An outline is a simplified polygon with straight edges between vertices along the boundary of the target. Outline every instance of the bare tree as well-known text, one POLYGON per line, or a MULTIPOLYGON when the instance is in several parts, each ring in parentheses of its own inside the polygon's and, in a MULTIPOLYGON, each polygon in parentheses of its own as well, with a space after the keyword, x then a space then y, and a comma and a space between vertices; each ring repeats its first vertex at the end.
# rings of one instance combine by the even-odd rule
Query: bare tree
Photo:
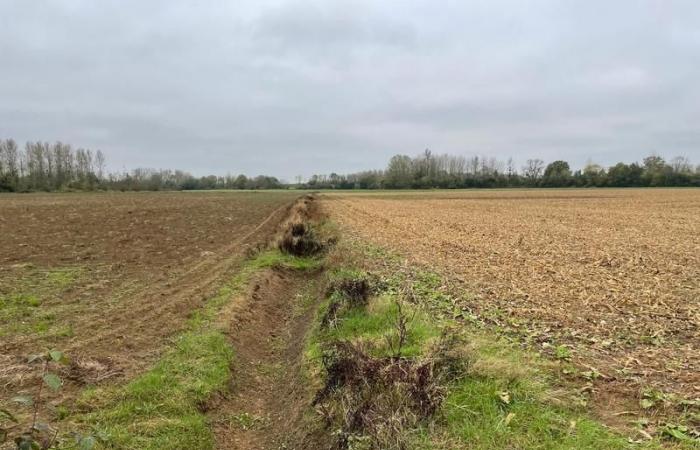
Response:
POLYGON ((532 183, 538 181, 542 176, 545 166, 544 162, 540 159, 528 159, 523 167, 523 175, 532 183))
POLYGON ((105 157, 101 150, 97 150, 95 157, 95 166, 98 180, 102 180, 104 176, 106 161, 105 157))
POLYGON ((671 167, 674 173, 692 173, 692 166, 690 160, 686 157, 682 156, 678 156, 671 159, 670 164, 671 167))

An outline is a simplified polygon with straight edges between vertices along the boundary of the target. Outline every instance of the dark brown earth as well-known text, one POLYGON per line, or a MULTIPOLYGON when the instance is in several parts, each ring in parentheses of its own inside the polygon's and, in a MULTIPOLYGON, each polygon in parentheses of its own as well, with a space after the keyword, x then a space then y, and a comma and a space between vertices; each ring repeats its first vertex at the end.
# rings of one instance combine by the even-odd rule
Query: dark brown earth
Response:
MULTIPOLYGON (((0 322, 0 398, 6 398, 34 380, 35 370, 24 363, 26 356, 49 347, 59 348, 87 366, 104 367, 103 379, 129 377, 146 367, 157 357, 169 338, 181 330, 192 311, 197 308, 236 272, 249 250, 268 242, 298 194, 276 193, 133 193, 16 195, 0 196, 0 296, 33 288, 32 283, 53 270, 67 268, 80 274, 61 290, 38 290, 41 307, 30 310, 26 327, 18 329, 17 324, 0 322), (37 333, 30 327, 35 315, 50 315, 51 326, 37 333), (68 325, 71 333, 58 333, 68 325)), ((64 390, 67 394, 80 387, 80 380, 70 380, 64 390)), ((89 374, 99 379, 101 374, 89 374)))

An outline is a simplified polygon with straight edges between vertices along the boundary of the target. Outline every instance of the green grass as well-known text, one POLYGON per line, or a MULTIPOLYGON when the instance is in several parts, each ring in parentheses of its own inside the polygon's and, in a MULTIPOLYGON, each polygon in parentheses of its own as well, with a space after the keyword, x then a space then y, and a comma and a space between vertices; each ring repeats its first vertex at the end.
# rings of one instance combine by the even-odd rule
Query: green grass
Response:
POLYGON ((234 354, 223 333, 217 330, 197 330, 182 335, 177 341, 174 348, 163 357, 154 368, 126 385, 113 389, 98 389, 87 391, 80 402, 91 411, 80 418, 95 434, 107 437, 104 447, 135 450, 158 449, 213 449, 213 437, 206 418, 200 407, 212 394, 225 386, 230 376, 229 367, 234 354))
MULTIPOLYGON (((353 308, 344 313, 340 319, 337 327, 326 331, 319 337, 319 341, 327 342, 349 340, 363 342, 366 346, 369 354, 379 357, 392 356, 387 338, 395 342, 397 335, 395 324, 399 313, 395 298, 389 295, 382 295, 371 300, 367 307, 359 307, 353 308)), ((427 318, 424 314, 408 305, 403 305, 403 313, 411 318, 406 342, 401 351, 401 356, 408 357, 415 357, 421 355, 426 348, 439 336, 439 331, 427 318)))
POLYGON ((249 266, 251 270, 258 270, 266 268, 274 268, 274 267, 300 271, 312 271, 320 269, 323 264, 322 259, 315 257, 299 257, 283 253, 277 250, 270 250, 260 254, 251 262, 249 266))
POLYGON ((79 402, 81 413, 71 419, 84 431, 103 438, 101 448, 115 448, 128 450, 211 449, 214 445, 214 438, 202 406, 216 392, 224 389, 230 378, 230 367, 234 354, 223 331, 215 326, 217 315, 236 293, 240 293, 255 272, 264 268, 281 266, 307 269, 316 265, 317 261, 292 258, 275 251, 261 253, 245 263, 238 273, 209 300, 203 308, 193 313, 188 322, 188 330, 174 342, 174 347, 165 353, 153 368, 125 385, 87 390, 82 396, 79 402))
POLYGON ((60 305, 61 296, 77 281, 83 272, 81 267, 66 267, 47 270, 40 270, 31 265, 16 268, 17 272, 13 278, 0 287, 0 336, 10 334, 46 334, 51 331, 56 318, 52 311, 54 305, 60 305))
POLYGON ((629 444, 626 438, 613 432, 589 417, 584 409, 575 407, 570 393, 554 391, 548 381, 547 363, 536 356, 523 351, 504 339, 484 333, 467 332, 463 335, 466 343, 462 350, 468 362, 466 373, 447 385, 448 394, 432 428, 421 430, 416 439, 416 448, 427 449, 445 449, 466 446, 475 449, 603 449, 656 448, 655 444, 644 446, 629 444))

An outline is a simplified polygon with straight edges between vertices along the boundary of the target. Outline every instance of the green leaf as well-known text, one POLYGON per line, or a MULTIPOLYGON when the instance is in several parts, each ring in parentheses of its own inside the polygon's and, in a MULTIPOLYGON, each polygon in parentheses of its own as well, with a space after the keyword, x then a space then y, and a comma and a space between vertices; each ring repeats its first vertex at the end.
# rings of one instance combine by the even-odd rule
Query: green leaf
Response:
POLYGON ((14 415, 9 411, 5 409, 0 409, 0 418, 4 418, 13 422, 17 423, 18 421, 14 415))
POLYGON ((40 450, 40 446, 33 438, 30 434, 24 434, 14 439, 18 450, 40 450))
POLYGON ((33 403, 33 398, 30 396, 21 395, 23 396, 17 396, 12 398, 11 400, 16 403, 18 403, 24 406, 32 406, 34 402, 33 403))
POLYGON ((63 352, 62 352, 58 350, 54 349, 49 351, 49 355, 52 360, 58 363, 62 364, 67 362, 67 359, 63 352))
POLYGON ((44 375, 43 380, 47 386, 51 388, 52 390, 57 391, 62 385, 62 381, 57 375, 50 373, 48 373, 44 375))
POLYGON ((683 431, 687 431, 687 427, 682 427, 669 425, 663 428, 662 433, 666 435, 681 441, 692 441, 694 440, 683 431))

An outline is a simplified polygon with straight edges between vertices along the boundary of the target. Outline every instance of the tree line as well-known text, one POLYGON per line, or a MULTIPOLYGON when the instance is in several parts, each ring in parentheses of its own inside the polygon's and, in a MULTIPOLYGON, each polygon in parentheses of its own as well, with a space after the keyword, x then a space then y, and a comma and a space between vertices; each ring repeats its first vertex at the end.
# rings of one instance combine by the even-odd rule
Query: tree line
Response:
POLYGON ((27 142, 22 150, 13 139, 0 140, 0 192, 62 191, 67 190, 119 190, 126 191, 155 190, 253 189, 276 189, 284 187, 277 178, 263 175, 251 178, 244 175, 211 176, 195 177, 186 172, 178 170, 160 170, 141 168, 121 173, 106 173, 106 156, 99 150, 95 151, 81 148, 74 149, 68 144, 57 142, 51 144, 44 142, 27 142))
POLYGON ((467 157, 444 154, 434 155, 429 149, 417 156, 396 155, 391 158, 385 170, 373 170, 344 175, 314 175, 302 186, 313 189, 420 189, 441 188, 446 189, 473 188, 540 187, 625 187, 700 186, 700 164, 694 167, 687 157, 676 157, 668 161, 657 155, 648 156, 640 163, 635 162, 630 164, 621 162, 607 168, 590 162, 581 170, 572 170, 568 162, 559 160, 546 164, 540 159, 529 159, 519 169, 511 158, 504 162, 492 157, 467 157))
POLYGON ((209 176, 195 177, 184 171, 140 168, 120 173, 107 173, 105 155, 100 151, 81 148, 74 149, 66 143, 27 142, 22 150, 13 139, 0 140, 0 191, 19 192, 77 190, 120 190, 124 191, 159 190, 268 189, 290 188, 329 189, 391 189, 545 187, 627 187, 700 186, 700 165, 695 166, 685 157, 676 157, 668 161, 657 155, 648 156, 640 163, 621 163, 606 168, 594 163, 587 164, 583 169, 574 171, 566 161, 560 160, 546 164, 540 159, 528 159, 523 166, 517 167, 512 158, 504 161, 488 157, 435 154, 428 149, 418 156, 394 155, 384 170, 372 170, 343 175, 314 175, 306 182, 287 184, 272 176, 248 177, 244 175, 209 176))

